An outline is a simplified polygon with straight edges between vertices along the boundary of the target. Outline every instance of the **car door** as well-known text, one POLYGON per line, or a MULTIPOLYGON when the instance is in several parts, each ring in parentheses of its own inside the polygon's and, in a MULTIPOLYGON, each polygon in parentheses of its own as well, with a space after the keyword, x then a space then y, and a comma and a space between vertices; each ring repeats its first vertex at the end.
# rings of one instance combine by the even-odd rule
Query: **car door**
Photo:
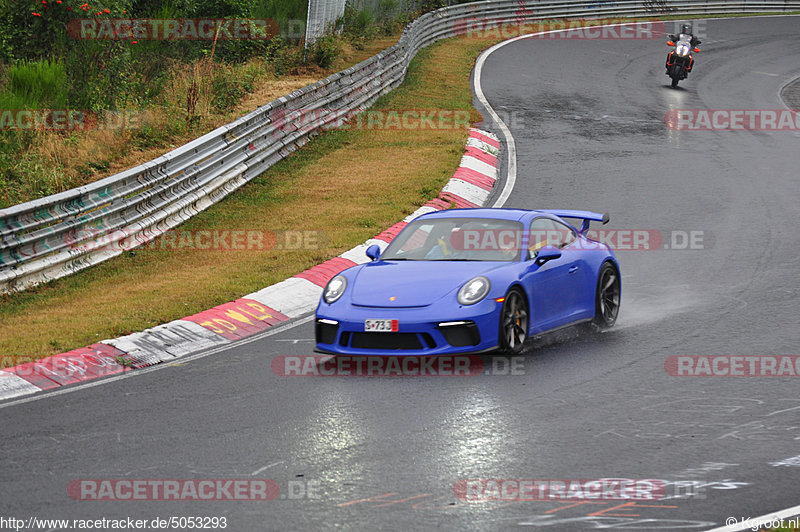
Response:
POLYGON ((576 244, 578 240, 574 230, 550 218, 542 217, 533 220, 530 225, 527 252, 530 265, 522 281, 525 288, 530 297, 531 315, 531 335, 567 324, 575 320, 579 310, 580 292, 587 269, 581 260, 576 244), (563 256, 553 259, 542 265, 536 265, 535 261, 539 250, 546 245, 552 246, 560 250, 563 256))
POLYGON ((585 307, 587 298, 586 294, 594 294, 593 278, 588 264, 584 258, 584 253, 580 246, 581 241, 574 229, 556 220, 551 220, 555 230, 553 238, 553 244, 561 250, 563 259, 567 267, 567 275, 560 287, 563 306, 563 318, 557 326, 566 324, 587 317, 587 311, 585 307))

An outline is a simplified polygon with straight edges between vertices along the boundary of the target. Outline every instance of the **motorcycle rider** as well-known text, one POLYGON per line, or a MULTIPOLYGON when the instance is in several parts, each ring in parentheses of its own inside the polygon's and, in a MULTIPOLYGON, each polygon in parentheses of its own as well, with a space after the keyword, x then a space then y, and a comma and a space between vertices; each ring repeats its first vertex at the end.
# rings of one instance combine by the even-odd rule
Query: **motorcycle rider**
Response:
MULTIPOLYGON (((691 23, 682 23, 678 35, 670 34, 668 36, 671 41, 689 40, 691 48, 694 48, 703 42, 692 34, 693 28, 691 23)), ((673 63, 672 58, 675 51, 670 51, 665 62, 666 73, 669 75, 670 69, 673 63)), ((691 71, 693 64, 693 59, 692 57, 687 69, 687 73, 691 71)))
POLYGON ((668 37, 673 41, 681 40, 680 37, 682 35, 686 35, 690 37, 690 44, 693 49, 695 47, 702 43, 697 37, 693 35, 693 27, 691 23, 684 23, 680 25, 680 30, 678 35, 673 34, 669 34, 668 37))

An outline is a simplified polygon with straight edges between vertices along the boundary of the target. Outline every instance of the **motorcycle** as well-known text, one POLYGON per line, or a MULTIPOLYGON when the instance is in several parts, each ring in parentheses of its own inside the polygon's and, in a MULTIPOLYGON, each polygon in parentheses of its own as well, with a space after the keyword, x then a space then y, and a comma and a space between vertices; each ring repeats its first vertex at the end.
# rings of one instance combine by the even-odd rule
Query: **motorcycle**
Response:
POLYGON ((680 80, 686 79, 692 69, 694 60, 690 52, 699 53, 699 47, 691 48, 691 35, 680 34, 677 43, 671 40, 667 42, 668 46, 674 47, 673 51, 668 54, 666 64, 667 74, 672 80, 671 85, 673 88, 677 87, 680 80))

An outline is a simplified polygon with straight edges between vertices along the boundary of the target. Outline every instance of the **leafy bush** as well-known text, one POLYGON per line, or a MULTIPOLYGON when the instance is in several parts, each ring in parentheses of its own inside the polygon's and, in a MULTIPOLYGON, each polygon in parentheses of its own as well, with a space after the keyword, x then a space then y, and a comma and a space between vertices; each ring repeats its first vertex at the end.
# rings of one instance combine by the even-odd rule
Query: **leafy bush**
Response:
POLYGON ((341 43, 338 37, 332 34, 328 34, 316 39, 309 48, 308 55, 312 62, 321 67, 326 69, 331 67, 335 61, 340 55, 342 51, 341 43))
POLYGON ((347 3, 341 22, 344 33, 349 36, 353 36, 364 33, 367 29, 374 21, 372 14, 368 9, 357 9, 353 4, 347 3))
POLYGON ((130 9, 129 0, 101 0, 97 3, 86 0, 4 0, 0 5, 0 54, 0 60, 7 62, 20 59, 40 59, 54 56, 61 57, 70 52, 75 44, 81 41, 69 35, 70 21, 82 19, 96 19, 104 17, 123 18, 130 9))
POLYGON ((303 50, 301 47, 291 46, 283 46, 276 51, 272 61, 273 67, 276 75, 281 76, 290 73, 292 69, 303 63, 303 50))
POLYGON ((308 6, 308 0, 261 0, 254 3, 251 12, 251 16, 255 18, 262 18, 271 19, 277 22, 280 28, 281 34, 284 38, 296 43, 302 40, 308 6))
POLYGON ((211 88, 212 93, 211 100, 213 107, 220 111, 227 111, 234 107, 241 99, 245 95, 253 90, 257 73, 250 68, 246 69, 237 76, 232 75, 231 69, 226 66, 217 66, 214 71, 211 88))

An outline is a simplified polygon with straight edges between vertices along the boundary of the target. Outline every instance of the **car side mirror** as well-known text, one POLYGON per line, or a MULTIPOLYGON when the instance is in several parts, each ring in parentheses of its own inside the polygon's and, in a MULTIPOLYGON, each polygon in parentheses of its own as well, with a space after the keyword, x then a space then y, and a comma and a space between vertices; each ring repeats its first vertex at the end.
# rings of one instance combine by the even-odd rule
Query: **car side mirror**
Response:
POLYGON ((374 245, 369 246, 366 251, 366 255, 373 261, 374 261, 378 259, 381 253, 380 247, 376 244, 372 244, 374 245))
POLYGON ((668 40, 666 44, 671 47, 675 46, 674 42, 671 39, 669 42, 668 40))
POLYGON ((539 266, 541 266, 548 262, 548 261, 560 258, 562 256, 562 252, 557 248, 553 246, 547 245, 541 248, 535 258, 535 263, 539 266))

